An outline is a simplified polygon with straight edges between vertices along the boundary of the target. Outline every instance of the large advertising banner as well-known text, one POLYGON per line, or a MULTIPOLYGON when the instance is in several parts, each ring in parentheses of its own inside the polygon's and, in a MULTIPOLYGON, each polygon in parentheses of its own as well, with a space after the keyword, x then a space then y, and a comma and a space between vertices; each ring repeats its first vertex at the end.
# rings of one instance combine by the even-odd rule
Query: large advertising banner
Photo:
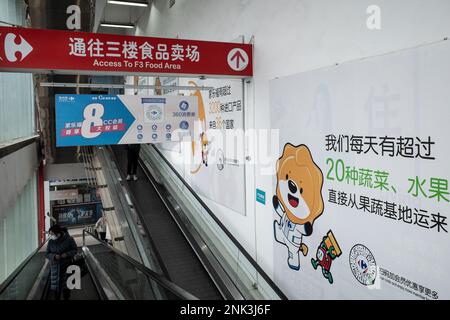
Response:
POLYGON ((273 209, 274 279, 288 296, 295 299, 450 299, 450 276, 447 269, 450 262, 450 243, 448 219, 450 213, 449 176, 450 151, 447 139, 450 135, 450 91, 448 87, 450 80, 450 44, 446 41, 439 43, 272 80, 270 85, 271 123, 273 129, 279 129, 280 145, 273 184, 274 190, 270 205, 273 209))
POLYGON ((60 225, 65 226, 74 226, 91 224, 95 224, 100 217, 101 202, 94 202, 88 203, 69 205, 54 206, 52 210, 52 214, 60 225))
POLYGON ((179 86, 187 86, 210 87, 210 90, 198 90, 192 91, 180 90, 180 93, 186 96, 192 96, 198 98, 198 116, 196 122, 196 128, 192 142, 189 146, 189 153, 191 157, 190 163, 186 170, 186 176, 195 190, 200 194, 240 214, 245 215, 245 165, 243 157, 244 153, 244 111, 243 84, 242 80, 228 80, 208 79, 204 80, 179 78, 179 86))
POLYGON ((55 96, 56 106, 56 143, 57 147, 70 146, 103 145, 118 144, 153 143, 168 141, 180 141, 185 136, 190 134, 194 124, 194 120, 198 117, 197 112, 197 101, 196 97, 158 96, 116 95, 85 95, 65 94, 55 96))

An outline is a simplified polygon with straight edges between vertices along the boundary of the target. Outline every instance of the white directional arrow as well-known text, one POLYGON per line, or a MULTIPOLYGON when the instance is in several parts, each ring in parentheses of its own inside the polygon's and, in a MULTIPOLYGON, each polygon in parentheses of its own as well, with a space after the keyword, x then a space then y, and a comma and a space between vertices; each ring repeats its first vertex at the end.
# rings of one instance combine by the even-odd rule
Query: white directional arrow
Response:
POLYGON ((249 62, 249 59, 247 53, 243 50, 239 48, 233 48, 229 53, 227 59, 228 63, 231 68, 232 69, 236 71, 240 71, 244 70, 247 66, 249 62))
POLYGON ((4 43, 5 55, 8 61, 12 62, 16 62, 17 60, 16 55, 17 51, 21 53, 21 57, 20 61, 24 61, 23 60, 28 54, 30 54, 33 49, 33 48, 21 35, 20 38, 20 43, 18 44, 15 43, 16 35, 12 33, 8 33, 5 38, 4 43))

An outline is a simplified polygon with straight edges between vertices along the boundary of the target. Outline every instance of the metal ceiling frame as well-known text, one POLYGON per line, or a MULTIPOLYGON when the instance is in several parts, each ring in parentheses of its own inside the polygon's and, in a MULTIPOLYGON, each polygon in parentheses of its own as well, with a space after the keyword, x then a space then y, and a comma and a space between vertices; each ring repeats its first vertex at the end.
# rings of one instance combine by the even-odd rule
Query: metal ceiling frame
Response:
POLYGON ((45 82, 41 82, 40 85, 42 87, 49 87, 72 88, 90 88, 111 89, 109 88, 116 89, 163 89, 170 90, 168 89, 179 90, 210 90, 214 89, 213 87, 201 86, 174 86, 152 85, 145 85, 123 84, 104 84, 82 83, 65 83, 45 82))

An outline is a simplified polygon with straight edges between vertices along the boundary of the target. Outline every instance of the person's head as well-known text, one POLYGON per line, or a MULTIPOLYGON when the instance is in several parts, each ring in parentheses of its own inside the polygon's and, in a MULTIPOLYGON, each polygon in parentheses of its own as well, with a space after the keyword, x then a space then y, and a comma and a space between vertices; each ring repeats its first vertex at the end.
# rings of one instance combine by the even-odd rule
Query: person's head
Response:
POLYGON ((54 224, 49 230, 50 239, 55 240, 56 240, 60 237, 61 237, 65 229, 66 228, 64 228, 57 224, 54 224))

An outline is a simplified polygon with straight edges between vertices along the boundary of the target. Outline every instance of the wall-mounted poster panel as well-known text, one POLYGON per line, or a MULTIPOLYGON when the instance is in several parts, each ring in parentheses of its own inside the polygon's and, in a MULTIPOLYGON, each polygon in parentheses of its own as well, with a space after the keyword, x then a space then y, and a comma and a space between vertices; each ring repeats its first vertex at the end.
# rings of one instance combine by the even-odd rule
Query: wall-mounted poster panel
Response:
POLYGON ((79 95, 69 94, 67 95, 56 95, 56 128, 57 146, 75 146, 121 144, 154 143, 166 141, 181 140, 183 136, 191 133, 197 114, 197 101, 196 97, 158 96, 116 95, 79 95))
MULTIPOLYGON (((171 87, 178 87, 179 77, 157 77, 154 81, 155 85, 161 86, 154 91, 158 92, 162 95, 166 95, 179 96, 179 90, 171 87)), ((158 148, 169 151, 174 152, 181 153, 181 144, 178 142, 170 142, 166 141, 158 144, 158 148)))
POLYGON ((242 80, 228 80, 208 79, 204 80, 179 78, 179 86, 197 86, 212 87, 212 90, 197 90, 193 91, 179 90, 181 94, 198 98, 198 115, 192 143, 189 147, 189 154, 191 158, 191 162, 185 173, 194 189, 200 194, 245 216, 245 174, 243 129, 244 131, 244 111, 243 84, 242 80))
POLYGON ((450 276, 448 272, 450 245, 448 218, 450 214, 450 198, 448 185, 450 156, 449 146, 450 92, 447 87, 450 82, 450 44, 446 41, 440 43, 299 74, 270 81, 271 127, 279 130, 280 145, 270 205, 273 209, 274 276, 276 281, 290 298, 305 299, 450 299, 450 276))
POLYGON ((91 224, 95 224, 101 215, 101 202, 94 202, 90 203, 87 203, 71 205, 66 205, 54 206, 52 210, 52 214, 60 225, 65 226, 74 226, 91 224))

